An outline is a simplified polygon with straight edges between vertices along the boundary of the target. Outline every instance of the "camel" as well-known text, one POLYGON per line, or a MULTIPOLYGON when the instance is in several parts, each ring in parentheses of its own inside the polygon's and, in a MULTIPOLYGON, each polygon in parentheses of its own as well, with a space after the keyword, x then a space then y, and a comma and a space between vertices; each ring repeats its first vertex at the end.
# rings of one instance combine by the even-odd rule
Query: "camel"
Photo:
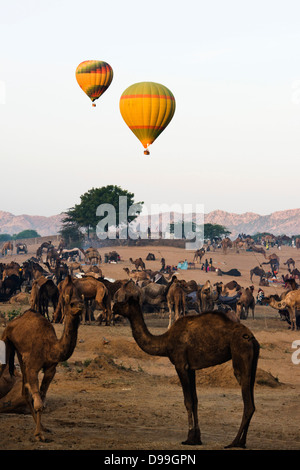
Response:
POLYGON ((57 258, 54 267, 51 267, 48 262, 45 262, 45 264, 49 270, 49 272, 55 275, 56 280, 57 284, 61 282, 69 273, 69 269, 66 263, 62 262, 61 258, 57 258))
POLYGON ((245 288, 247 289, 242 288, 241 291, 241 295, 238 301, 237 300, 236 312, 239 318, 247 319, 249 310, 249 307, 252 311, 252 318, 254 319, 255 300, 253 294, 254 287, 252 286, 250 287, 245 288))
POLYGON ((92 264, 97 264, 101 262, 101 256, 98 251, 97 249, 90 247, 84 253, 86 262, 92 264))
POLYGON ((122 302, 128 300, 129 297, 132 297, 139 301, 140 306, 142 306, 144 299, 144 297, 142 289, 133 282, 132 280, 128 280, 127 282, 123 283, 123 284, 116 292, 113 298, 114 303, 115 302, 122 302))
POLYGON ((214 292, 213 287, 210 281, 208 280, 207 280, 204 285, 197 290, 197 296, 199 308, 199 312, 204 312, 208 311, 213 310, 214 306, 214 302, 217 300, 218 296, 218 291, 214 292))
POLYGON ((295 269, 295 261, 291 258, 289 258, 284 264, 285 266, 286 264, 289 272, 290 270, 290 266, 294 267, 292 268, 295 269))
POLYGON ((272 258, 267 262, 262 262, 261 265, 265 265, 270 264, 271 268, 273 272, 276 271, 278 272, 279 270, 279 263, 278 259, 274 258, 272 258))
POLYGON ((181 315, 185 315, 186 303, 186 296, 187 286, 185 281, 178 280, 176 276, 172 276, 172 280, 166 289, 165 293, 167 301, 169 312, 169 323, 168 328, 170 328, 174 321, 176 321, 181 315))
POLYGON ((49 246, 48 252, 47 250, 46 262, 50 264, 50 266, 55 266, 60 259, 60 256, 58 252, 52 244, 50 248, 49 246))
POLYGON ((265 271, 261 268, 257 266, 256 267, 250 270, 250 281, 253 282, 252 279, 254 274, 260 277, 260 280, 266 276, 266 275, 265 271))
POLYGON ((40 260, 42 259, 43 251, 45 248, 47 252, 52 249, 53 246, 51 241, 47 241, 49 242, 43 242, 37 250, 36 253, 36 257, 40 260))
POLYGON ((166 291, 167 287, 165 285, 154 283, 156 282, 151 282, 146 285, 147 286, 142 287, 143 297, 143 306, 149 306, 154 307, 159 310, 162 311, 167 306, 166 295, 166 291))
POLYGON ((51 279, 47 279, 44 277, 40 277, 39 279, 34 281, 32 287, 31 291, 30 300, 31 309, 36 311, 48 318, 50 322, 48 307, 49 307, 49 301, 51 301, 53 306, 53 310, 55 311, 57 306, 59 296, 59 292, 57 287, 51 279))
POLYGON ((114 304, 114 312, 128 318, 135 341, 142 350, 151 355, 168 357, 175 368, 180 380, 184 396, 184 401, 188 416, 188 435, 184 445, 198 445, 202 444, 197 412, 198 404, 196 389, 195 371, 226 362, 232 359, 234 373, 241 386, 244 408, 241 424, 236 436, 228 447, 245 447, 248 428, 255 409, 254 402, 254 387, 259 351, 259 344, 250 330, 243 324, 232 321, 220 312, 209 312, 199 315, 192 315, 181 317, 164 333, 158 336, 152 335, 146 326, 140 306, 135 299, 130 299, 126 302, 114 304))
POLYGON ((138 271, 130 272, 128 268, 124 268, 122 269, 126 272, 130 279, 131 279, 135 282, 146 280, 148 279, 151 280, 149 273, 148 273, 144 271, 138 271))
POLYGON ((265 255, 264 256, 266 260, 267 258, 266 253, 263 247, 257 247, 254 245, 252 245, 248 248, 252 250, 251 251, 265 255))
MULTIPOLYGON (((72 354, 76 345, 78 329, 83 306, 80 296, 71 278, 69 276, 64 290, 65 318, 64 329, 60 339, 57 338, 55 331, 51 323, 38 313, 28 309, 24 314, 9 322, 3 333, 2 338, 6 346, 6 364, 9 364, 9 371, 12 376, 14 372, 14 356, 16 351, 18 357, 23 379, 23 387, 22 392, 25 397, 35 422, 36 426, 34 433, 35 437, 38 441, 45 441, 44 433, 44 429, 41 423, 41 418, 47 391, 54 377, 58 363, 67 360, 72 354), (39 387, 38 373, 43 370, 43 379, 39 387)), ((2 374, 5 367, 2 367, 1 374, 2 374)))
POLYGON ((23 277, 28 279, 29 280, 33 279, 35 280, 42 276, 49 275, 49 272, 48 272, 38 263, 30 259, 30 260, 25 261, 22 265, 20 269, 22 269, 22 275, 23 277))
POLYGON ((17 263, 13 262, 11 263, 2 265, 3 270, 2 271, 2 280, 3 280, 7 277, 12 276, 10 275, 15 275, 19 277, 21 277, 20 265, 17 263))
MULTIPOLYGON (((89 306, 89 301, 95 300, 96 306, 104 311, 105 321, 106 325, 110 325, 112 317, 111 306, 111 296, 109 291, 104 284, 97 279, 90 277, 85 277, 80 279, 73 279, 73 282, 76 288, 84 300, 85 304, 86 311, 85 313, 87 314, 89 323, 91 323, 91 312, 89 306)), ((63 321, 64 319, 64 292, 64 280, 59 286, 60 293, 57 306, 53 315, 54 322, 63 321)), ((100 324, 102 320, 100 316, 100 324)))
POLYGON ((196 250, 194 254, 193 262, 197 262, 199 257, 199 263, 200 263, 202 258, 205 254, 205 249, 203 248, 196 250))
POLYGON ((224 254, 227 254, 227 249, 232 247, 232 242, 229 237, 225 237, 221 242, 221 244, 223 251, 224 254))
POLYGON ((2 256, 6 255, 8 251, 14 252, 13 251, 13 243, 10 241, 6 241, 8 242, 5 242, 2 248, 2 256))
POLYGON ((142 259, 143 258, 139 258, 133 261, 133 259, 131 258, 129 258, 129 261, 133 264, 135 265, 135 269, 138 270, 140 266, 141 268, 141 270, 145 270, 145 264, 142 259))
POLYGON ((286 294, 282 299, 276 299, 275 296, 270 296, 265 298, 265 302, 266 302, 272 307, 278 310, 282 310, 286 309, 288 311, 290 319, 291 327, 292 330, 298 330, 297 325, 296 318, 297 310, 300 310, 300 290, 289 290, 286 294))

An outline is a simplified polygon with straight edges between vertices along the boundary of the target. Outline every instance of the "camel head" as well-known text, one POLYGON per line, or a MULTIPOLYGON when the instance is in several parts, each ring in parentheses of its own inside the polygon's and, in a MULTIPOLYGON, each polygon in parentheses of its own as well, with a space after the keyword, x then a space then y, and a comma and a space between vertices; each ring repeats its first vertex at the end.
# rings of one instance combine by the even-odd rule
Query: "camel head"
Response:
POLYGON ((80 315, 83 311, 84 307, 83 296, 80 295, 70 275, 68 275, 64 281, 62 292, 63 299, 66 310, 66 313, 68 313, 74 317, 80 315))
POLYGON ((136 309, 140 310, 140 306, 138 300, 131 296, 125 301, 116 302, 113 307, 113 314, 116 315, 120 315, 127 318, 130 318, 136 309))

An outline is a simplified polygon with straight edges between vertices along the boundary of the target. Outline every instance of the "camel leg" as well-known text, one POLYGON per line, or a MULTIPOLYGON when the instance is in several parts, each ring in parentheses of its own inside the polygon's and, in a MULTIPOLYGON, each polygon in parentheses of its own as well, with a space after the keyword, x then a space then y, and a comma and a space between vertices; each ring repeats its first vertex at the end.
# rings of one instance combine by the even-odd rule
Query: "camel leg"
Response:
POLYGON ((232 355, 232 361, 234 370, 234 374, 241 386, 243 403, 244 407, 242 419, 240 427, 236 436, 230 445, 226 446, 226 448, 236 447, 245 448, 246 446, 246 439, 249 425, 252 417, 255 411, 254 398, 254 392, 253 394, 254 387, 257 364, 259 352, 259 345, 254 337, 249 337, 245 335, 235 344, 236 348, 232 355))
POLYGON ((173 319, 173 305, 168 301, 169 317, 169 321, 168 328, 170 328, 174 320, 173 319))
POLYGON ((200 430, 198 420, 198 402, 196 390, 195 377, 195 370, 176 369, 177 373, 180 379, 183 391, 184 397, 184 401, 185 405, 188 415, 188 433, 187 440, 181 443, 184 445, 202 445, 200 430))
POLYGON ((40 390, 40 395, 43 402, 45 401, 46 394, 49 387, 55 375, 56 371, 56 366, 52 366, 44 371, 44 375, 41 383, 40 390))
POLYGON ((40 395, 39 390, 38 376, 35 371, 30 371, 29 368, 26 368, 25 375, 23 372, 23 391, 28 404, 32 415, 36 424, 35 433, 34 431, 35 438, 39 441, 45 441, 45 436, 44 438, 41 422, 41 417, 43 409, 43 402, 40 395))

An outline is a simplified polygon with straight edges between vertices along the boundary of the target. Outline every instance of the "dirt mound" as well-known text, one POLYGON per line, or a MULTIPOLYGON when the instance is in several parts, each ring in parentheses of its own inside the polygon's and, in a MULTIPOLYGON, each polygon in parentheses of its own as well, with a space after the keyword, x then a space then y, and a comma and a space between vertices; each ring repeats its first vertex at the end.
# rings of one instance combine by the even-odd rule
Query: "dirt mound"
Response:
MULTIPOLYGON (((235 388, 239 388, 240 386, 236 379, 234 375, 232 366, 231 361, 227 363, 221 364, 216 366, 200 370, 196 372, 196 381, 197 385, 201 386, 216 387, 235 388)), ((275 378, 270 373, 258 368, 256 376, 256 384, 262 386, 270 387, 272 388, 277 387, 281 385, 279 381, 275 378)), ((179 379, 176 377, 170 379, 170 383, 177 383, 180 385, 179 379)))

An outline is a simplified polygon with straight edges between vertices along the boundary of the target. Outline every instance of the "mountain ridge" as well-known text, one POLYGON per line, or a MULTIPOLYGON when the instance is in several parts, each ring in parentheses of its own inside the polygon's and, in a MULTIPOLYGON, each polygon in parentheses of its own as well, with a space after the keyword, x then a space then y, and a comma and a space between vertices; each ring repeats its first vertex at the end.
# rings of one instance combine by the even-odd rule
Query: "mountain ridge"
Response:
MULTIPOLYGON (((282 211, 276 211, 267 215, 262 215, 249 211, 241 214, 233 213, 221 210, 215 210, 203 215, 205 223, 219 224, 225 226, 231 233, 230 237, 234 238, 240 233, 245 233, 251 235, 260 232, 269 232, 275 235, 288 235, 288 236, 300 234, 300 208, 298 209, 290 209, 282 211)), ((4 211, 0 211, 0 234, 6 233, 12 235, 27 229, 32 229, 37 231, 41 236, 56 235, 59 231, 65 214, 63 213, 50 216, 28 215, 28 214, 17 215, 4 211)), ((172 222, 182 218, 181 214, 171 213, 171 216, 167 213, 163 213, 159 215, 159 220, 162 225, 162 230, 165 230, 168 219, 172 222)), ((136 221, 142 223, 146 221, 148 216, 144 215, 140 215, 136 221)))

